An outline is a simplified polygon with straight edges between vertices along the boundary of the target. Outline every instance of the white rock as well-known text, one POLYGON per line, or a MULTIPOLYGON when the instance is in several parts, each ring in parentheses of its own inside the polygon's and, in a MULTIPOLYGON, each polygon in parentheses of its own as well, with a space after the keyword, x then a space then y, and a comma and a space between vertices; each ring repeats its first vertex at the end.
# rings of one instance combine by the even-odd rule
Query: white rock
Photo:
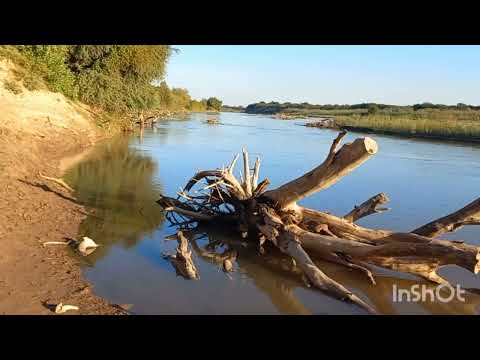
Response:
POLYGON ((83 240, 79 243, 78 248, 79 252, 83 255, 85 256, 91 254, 96 248, 100 246, 101 245, 97 244, 91 239, 87 237, 83 237, 83 240))
POLYGON ((70 310, 79 310, 79 307, 71 305, 64 305, 61 303, 60 303, 56 306, 55 311, 55 313, 60 314, 60 313, 64 313, 70 310))

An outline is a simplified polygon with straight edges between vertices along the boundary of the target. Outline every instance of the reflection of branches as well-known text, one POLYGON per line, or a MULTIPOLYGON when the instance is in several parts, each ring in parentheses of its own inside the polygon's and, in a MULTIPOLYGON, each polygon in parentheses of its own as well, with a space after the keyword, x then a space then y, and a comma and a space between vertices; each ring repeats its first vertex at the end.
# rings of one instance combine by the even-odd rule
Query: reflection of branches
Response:
MULTIPOLYGON (((238 253, 236 264, 240 272, 250 278, 257 289, 267 295, 272 303, 281 313, 296 314, 311 314, 312 310, 308 309, 294 291, 298 288, 308 289, 307 284, 302 280, 301 272, 290 259, 273 247, 270 248, 266 255, 259 255, 255 245, 232 236, 229 232, 206 226, 202 226, 186 232, 196 255, 203 260, 216 265, 221 264, 224 252, 234 250, 238 253), (198 245, 201 239, 207 242, 202 246, 198 245)), ((410 304, 393 302, 393 292, 394 286, 398 289, 411 289, 412 285, 421 284, 432 288, 436 286, 427 281, 419 279, 412 280, 399 278, 389 274, 376 274, 376 285, 373 285, 363 273, 332 263, 314 259, 316 263, 319 262, 327 274, 333 276, 347 286, 354 288, 371 302, 380 313, 385 314, 412 313, 425 312, 429 314, 478 314, 477 308, 480 304, 480 294, 466 293, 465 302, 454 299, 448 303, 426 301, 410 304)))
MULTIPOLYGON (((222 265, 226 259, 236 259, 240 272, 252 279, 257 288, 266 294, 270 299, 272 303, 281 313, 294 314, 312 314, 301 302, 294 293, 294 288, 300 286, 305 286, 297 274, 288 270, 285 272, 285 257, 281 258, 281 254, 276 254, 277 256, 260 257, 254 248, 250 244, 240 240, 234 239, 218 232, 207 231, 197 228, 184 233, 189 240, 193 250, 198 257, 208 262, 217 266, 222 265), (207 239, 207 244, 202 247, 197 242, 202 239, 207 239), (277 266, 271 264, 277 262, 277 266)), ((169 236, 168 239, 174 239, 174 236, 169 236)))

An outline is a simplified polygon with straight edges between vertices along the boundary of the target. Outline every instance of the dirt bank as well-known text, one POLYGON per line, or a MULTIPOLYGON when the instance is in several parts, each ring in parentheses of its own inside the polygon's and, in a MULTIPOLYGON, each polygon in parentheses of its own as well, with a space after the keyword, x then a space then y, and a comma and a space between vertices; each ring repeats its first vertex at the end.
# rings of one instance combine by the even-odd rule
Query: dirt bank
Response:
POLYGON ((89 148, 101 135, 93 124, 93 116, 88 107, 70 101, 60 94, 43 91, 28 91, 18 82, 19 91, 12 91, 10 83, 15 82, 12 64, 0 58, 0 292, 0 314, 53 314, 52 307, 60 302, 77 306, 81 309, 66 314, 121 314, 126 312, 120 306, 109 303, 93 294, 93 290, 83 278, 80 266, 83 259, 64 246, 42 247, 44 241, 63 241, 76 238, 78 227, 85 215, 85 209, 73 199, 72 195, 58 186, 39 177, 39 172, 51 177, 61 177, 61 170, 76 160, 74 156, 89 148))

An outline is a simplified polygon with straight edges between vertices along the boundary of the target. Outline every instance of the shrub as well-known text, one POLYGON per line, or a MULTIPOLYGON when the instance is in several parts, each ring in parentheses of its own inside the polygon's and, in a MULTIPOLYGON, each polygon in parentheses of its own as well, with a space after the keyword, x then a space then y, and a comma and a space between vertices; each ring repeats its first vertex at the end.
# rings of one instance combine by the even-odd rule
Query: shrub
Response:
POLYGON ((222 101, 214 97, 210 97, 207 101, 207 104, 208 108, 216 111, 220 111, 222 106, 222 101))
POLYGON ((48 86, 53 91, 60 92, 71 98, 76 98, 78 94, 78 88, 76 84, 76 80, 74 75, 70 70, 66 62, 69 51, 69 46, 63 45, 20 45, 16 48, 29 59, 30 59, 33 64, 41 69, 40 72, 44 74, 44 79, 48 86))
POLYGON ((378 105, 374 104, 370 104, 368 107, 368 114, 373 115, 377 113, 378 113, 379 108, 378 105))

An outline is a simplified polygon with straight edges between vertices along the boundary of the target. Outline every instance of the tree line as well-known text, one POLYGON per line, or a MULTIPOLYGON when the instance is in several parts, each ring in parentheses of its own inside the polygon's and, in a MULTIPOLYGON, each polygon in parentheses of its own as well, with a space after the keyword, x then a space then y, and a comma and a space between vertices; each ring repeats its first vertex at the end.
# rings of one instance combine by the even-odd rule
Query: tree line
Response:
POLYGON ((193 99, 185 88, 170 88, 164 80, 168 61, 175 49, 168 45, 7 45, 1 45, 0 54, 7 57, 20 66, 16 75, 23 83, 25 87, 31 90, 39 89, 45 86, 50 90, 62 93, 72 99, 76 99, 109 112, 120 113, 157 109, 163 109, 175 111, 219 111, 223 103, 214 97, 197 101, 193 99))
POLYGON ((364 110, 370 113, 375 113, 379 110, 391 110, 397 112, 402 112, 415 111, 425 109, 452 110, 480 110, 480 106, 469 105, 461 103, 454 105, 448 105, 428 103, 416 104, 409 106, 405 106, 371 103, 364 103, 348 105, 331 104, 321 105, 309 104, 308 102, 298 103, 293 103, 287 102, 283 103, 275 102, 262 102, 250 104, 245 108, 245 113, 268 114, 273 114, 281 112, 297 110, 364 110))

